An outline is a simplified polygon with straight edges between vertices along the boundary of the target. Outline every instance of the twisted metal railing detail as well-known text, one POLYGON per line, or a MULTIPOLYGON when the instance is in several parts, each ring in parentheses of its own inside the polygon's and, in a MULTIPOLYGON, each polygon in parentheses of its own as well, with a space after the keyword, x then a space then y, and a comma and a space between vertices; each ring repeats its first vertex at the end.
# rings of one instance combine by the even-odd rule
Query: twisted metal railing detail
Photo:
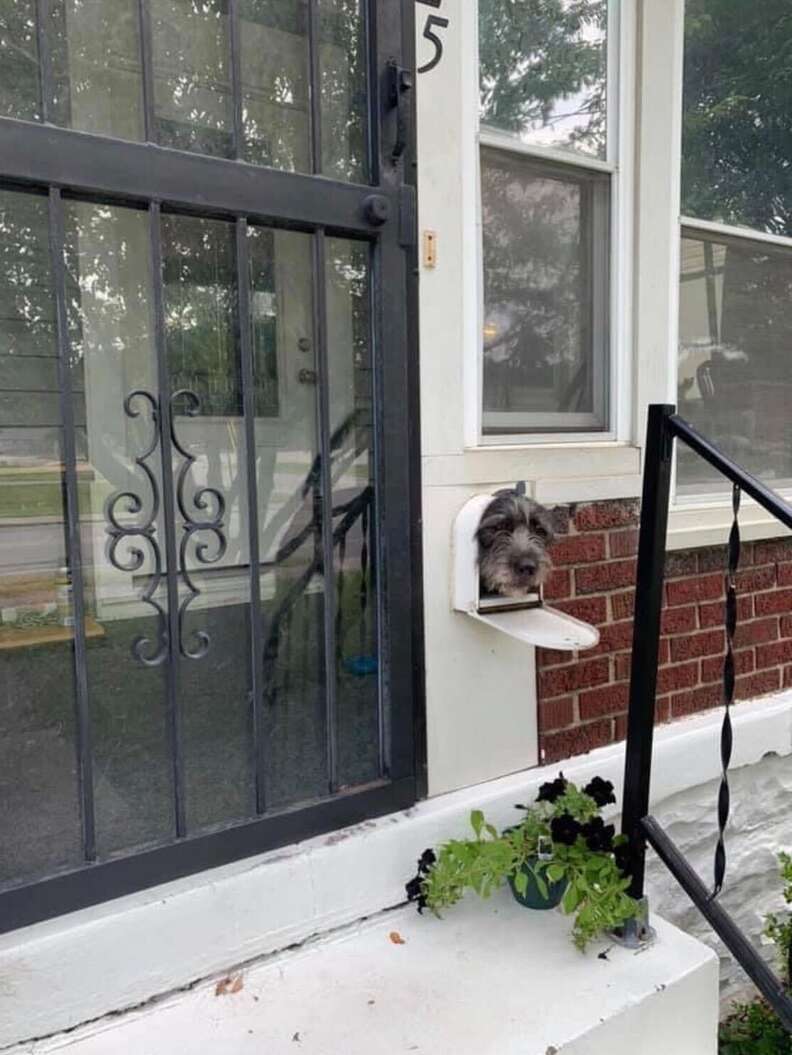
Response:
MULTIPOLYGON (((145 507, 141 496, 132 490, 116 491, 107 498, 104 509, 108 539, 106 553, 109 563, 117 570, 133 574, 142 568, 147 554, 140 546, 130 546, 126 560, 117 552, 123 540, 141 538, 149 548, 154 568, 139 599, 156 610, 158 624, 156 647, 150 638, 139 636, 132 643, 132 653, 145 666, 158 666, 168 657, 171 645, 166 612, 155 596, 164 575, 162 552, 156 536, 161 500, 158 481, 148 462, 158 447, 163 458, 162 436, 163 418, 158 399, 148 391, 137 389, 128 395, 123 403, 125 415, 135 419, 141 414, 133 405, 137 399, 149 404, 152 426, 152 434, 149 444, 134 460, 145 476, 152 495, 149 513, 145 520, 127 525, 118 519, 121 504, 126 502, 126 513, 139 515, 145 507)), ((188 500, 186 496, 187 485, 196 457, 179 441, 174 424, 174 406, 179 399, 186 404, 182 409, 184 416, 195 417, 200 411, 200 400, 192 390, 180 389, 170 396, 170 441, 182 460, 175 481, 176 502, 182 522, 182 532, 178 549, 178 575, 187 592, 178 609, 178 646, 180 654, 186 659, 200 659, 208 652, 211 637, 203 630, 192 630, 193 645, 189 644, 184 619, 190 605, 201 592, 193 580, 188 564, 190 543, 195 538, 194 557, 202 565, 214 564, 222 558, 228 546, 224 531, 225 499, 218 489, 210 486, 198 487, 188 500), (206 532, 211 538, 202 540, 197 537, 206 532)), ((176 531, 176 524, 165 523, 164 531, 176 531)))
POLYGON ((718 798, 718 837, 714 859, 714 886, 711 897, 717 897, 723 886, 726 868, 725 831, 728 822, 730 807, 730 793, 728 773, 732 753, 733 737, 731 718, 731 707, 734 701, 736 674, 735 670, 734 641, 737 623, 737 586, 736 579, 740 558, 741 542, 738 516, 740 507, 741 488, 735 483, 732 490, 732 501, 733 519, 727 547, 727 561, 725 615, 726 647, 723 669, 723 697, 724 709, 720 746, 722 772, 718 798))

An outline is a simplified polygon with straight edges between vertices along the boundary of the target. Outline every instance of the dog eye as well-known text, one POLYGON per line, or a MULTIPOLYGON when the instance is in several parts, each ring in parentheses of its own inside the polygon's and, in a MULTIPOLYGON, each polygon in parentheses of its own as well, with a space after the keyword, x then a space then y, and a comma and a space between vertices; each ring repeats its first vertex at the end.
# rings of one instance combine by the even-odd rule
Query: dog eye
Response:
POLYGON ((545 526, 539 521, 532 521, 530 526, 533 534, 542 539, 547 539, 549 536, 549 532, 545 526))

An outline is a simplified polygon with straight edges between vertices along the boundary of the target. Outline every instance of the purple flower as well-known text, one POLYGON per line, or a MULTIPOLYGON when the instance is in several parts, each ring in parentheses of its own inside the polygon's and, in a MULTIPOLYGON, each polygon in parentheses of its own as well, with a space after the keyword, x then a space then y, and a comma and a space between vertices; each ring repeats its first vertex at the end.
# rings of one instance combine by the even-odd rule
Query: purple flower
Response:
POLYGON ((405 884, 406 893, 408 902, 416 902, 417 909, 420 915, 427 906, 427 902, 426 897, 423 891, 423 878, 419 875, 417 875, 405 884))
POLYGON ((562 773, 554 781, 545 783, 540 786, 536 801, 540 802, 544 801, 552 803, 558 800, 565 792, 567 788, 567 782, 562 773))
POLYGON ((612 803, 616 803, 616 799, 612 782, 604 780, 599 777, 594 777, 588 785, 583 789, 584 793, 591 797, 600 808, 612 803))
POLYGON ((565 813, 552 819, 550 824, 552 840, 557 843, 569 846, 573 846, 577 838, 581 833, 581 826, 569 813, 565 813))
POLYGON ((614 847, 613 852, 616 865, 624 877, 629 877, 631 873, 632 855, 629 843, 625 841, 618 844, 614 847))

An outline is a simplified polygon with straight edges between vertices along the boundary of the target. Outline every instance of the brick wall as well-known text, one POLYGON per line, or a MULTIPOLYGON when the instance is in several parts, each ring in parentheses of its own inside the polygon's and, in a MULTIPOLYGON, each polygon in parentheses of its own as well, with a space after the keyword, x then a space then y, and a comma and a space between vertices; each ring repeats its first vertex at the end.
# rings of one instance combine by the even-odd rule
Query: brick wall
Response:
MULTIPOLYGON (((578 654, 537 650, 540 747, 544 762, 553 762, 625 738, 628 696, 639 504, 632 500, 578 505, 556 511, 560 533, 553 549, 554 569, 545 587, 545 599, 557 608, 599 627, 601 638, 597 648, 578 654)), ((724 617, 725 546, 669 553, 667 557, 660 649, 657 720, 665 722, 721 704, 722 658, 725 650, 724 617)), ((792 538, 743 544, 738 582, 738 627, 735 643, 737 673, 736 698, 748 699, 792 685, 792 538)))

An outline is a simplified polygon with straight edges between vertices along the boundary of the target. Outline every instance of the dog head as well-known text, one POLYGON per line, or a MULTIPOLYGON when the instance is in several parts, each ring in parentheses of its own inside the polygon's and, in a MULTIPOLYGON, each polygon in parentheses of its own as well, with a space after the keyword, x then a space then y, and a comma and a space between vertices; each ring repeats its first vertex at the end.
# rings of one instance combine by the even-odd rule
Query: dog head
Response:
POLYGON ((546 577, 552 564, 548 549, 555 537, 551 515, 545 507, 513 490, 503 490, 496 493, 482 515, 476 534, 481 582, 484 591, 512 598, 518 598, 538 589, 546 577))

